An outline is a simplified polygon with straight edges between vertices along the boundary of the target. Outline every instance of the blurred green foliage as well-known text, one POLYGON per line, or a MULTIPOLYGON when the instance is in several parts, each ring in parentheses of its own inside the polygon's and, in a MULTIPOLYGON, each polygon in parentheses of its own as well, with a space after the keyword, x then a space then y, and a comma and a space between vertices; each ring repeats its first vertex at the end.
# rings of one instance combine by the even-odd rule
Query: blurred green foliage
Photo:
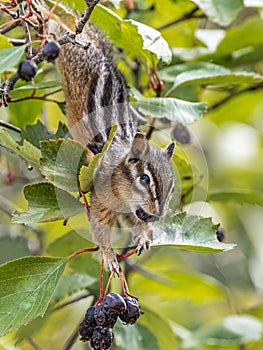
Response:
MULTIPOLYGON (((178 206, 191 215, 210 216, 225 229, 226 243, 236 243, 238 247, 227 252, 212 254, 185 251, 171 246, 156 247, 139 257, 131 257, 124 263, 131 293, 139 297, 144 314, 135 327, 128 327, 118 324, 115 334, 116 340, 112 349, 168 350, 183 349, 206 350, 215 349, 238 350, 261 350, 263 346, 262 328, 263 314, 262 292, 263 288, 263 212, 262 208, 263 174, 263 120, 262 115, 263 35, 262 6, 259 1, 181 0, 106 1, 107 10, 101 7, 96 11, 107 19, 117 18, 121 31, 113 30, 115 25, 93 13, 94 20, 116 45, 121 47, 116 60, 131 86, 158 104, 158 97, 149 84, 147 71, 152 73, 156 62, 158 71, 165 84, 161 97, 198 105, 195 123, 187 126, 192 139, 190 144, 177 143, 174 165, 177 186, 171 206, 175 210, 178 206), (167 52, 143 51, 137 28, 142 28, 140 22, 159 30, 169 46, 172 54, 171 62, 166 65, 158 59, 168 56, 167 52), (198 108, 207 102, 207 113, 200 119, 204 111, 198 108), (134 43, 131 34, 136 36, 134 43), (124 41, 128 31, 128 40, 124 41)), ((36 139, 47 140, 48 136, 37 121, 41 119, 49 132, 55 132, 60 121, 65 122, 62 92, 57 92, 60 76, 52 63, 41 63, 34 85, 18 82, 10 95, 14 102, 10 102, 8 108, 0 107, 0 119, 22 128, 29 124, 35 124, 35 128, 25 131, 25 140, 30 146, 21 145, 16 150, 19 139, 14 131, 1 130, 0 142, 31 162, 35 168, 28 170, 26 161, 4 148, 0 148, 0 259, 2 263, 28 255, 67 256, 91 244, 87 220, 84 215, 72 218, 67 226, 63 226, 61 221, 37 224, 33 222, 26 226, 12 223, 11 212, 26 210, 27 204, 23 195, 23 187, 43 180, 43 176, 36 165, 40 155, 36 139), (55 94, 38 99, 51 92, 55 94)), ((43 319, 37 318, 17 331, 0 338, 0 349, 12 349, 16 343, 16 349, 89 349, 86 345, 77 340, 69 347, 70 336, 74 334, 87 308, 98 297, 99 253, 80 255, 66 266, 65 274, 43 319), (90 293, 89 297, 81 299, 83 291, 90 293), (65 306, 73 298, 80 301, 65 306), (79 281, 73 289, 74 281, 79 281)), ((15 72, 23 51, 21 47, 12 47, 6 37, 19 38, 23 34, 17 29, 0 36, 0 69, 2 81, 15 72)), ((169 121, 158 119, 152 140, 161 147, 168 143, 170 132, 189 110, 179 106, 179 116, 172 107, 173 118, 169 121)), ((79 11, 85 10, 84 1, 65 1, 61 3, 79 11)), ((10 17, 0 11, 0 30, 10 17)), ((120 283, 116 278, 112 284, 112 291, 120 292, 120 283)), ((72 19, 66 10, 61 10, 60 15, 72 19)), ((148 117, 145 132, 153 120, 148 117)), ((165 112, 172 110, 164 104, 165 112)))

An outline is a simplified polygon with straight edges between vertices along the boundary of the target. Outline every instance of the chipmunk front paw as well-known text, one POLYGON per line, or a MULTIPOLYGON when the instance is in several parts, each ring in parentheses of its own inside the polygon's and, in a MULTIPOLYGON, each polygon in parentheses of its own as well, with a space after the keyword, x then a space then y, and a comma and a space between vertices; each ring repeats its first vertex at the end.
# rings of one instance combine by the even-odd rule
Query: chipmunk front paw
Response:
POLYGON ((143 231, 139 237, 138 244, 136 250, 138 255, 139 255, 145 250, 149 250, 150 248, 152 237, 152 230, 147 230, 149 231, 143 231))
POLYGON ((119 274, 120 268, 116 253, 114 251, 111 247, 101 247, 102 253, 102 257, 107 268, 110 272, 114 271, 118 276, 119 274))

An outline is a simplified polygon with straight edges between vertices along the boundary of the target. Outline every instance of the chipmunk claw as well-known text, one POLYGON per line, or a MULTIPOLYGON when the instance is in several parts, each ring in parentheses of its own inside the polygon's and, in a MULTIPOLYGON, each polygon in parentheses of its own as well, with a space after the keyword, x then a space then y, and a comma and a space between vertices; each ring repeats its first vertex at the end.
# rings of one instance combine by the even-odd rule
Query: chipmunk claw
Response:
POLYGON ((138 244, 136 250, 138 255, 142 255, 140 254, 145 250, 149 250, 151 246, 152 234, 152 230, 144 232, 138 237, 138 244))
POLYGON ((138 255, 140 255, 144 250, 148 250, 150 249, 151 241, 147 235, 144 235, 140 237, 139 240, 136 250, 138 255))
POLYGON ((120 271, 120 267, 118 262, 114 261, 106 261, 106 264, 107 268, 110 272, 114 272, 115 273, 119 276, 120 271))
POLYGON ((103 259, 107 269, 111 272, 115 272, 119 277, 120 268, 116 253, 114 251, 111 247, 110 249, 102 249, 102 251, 103 259))

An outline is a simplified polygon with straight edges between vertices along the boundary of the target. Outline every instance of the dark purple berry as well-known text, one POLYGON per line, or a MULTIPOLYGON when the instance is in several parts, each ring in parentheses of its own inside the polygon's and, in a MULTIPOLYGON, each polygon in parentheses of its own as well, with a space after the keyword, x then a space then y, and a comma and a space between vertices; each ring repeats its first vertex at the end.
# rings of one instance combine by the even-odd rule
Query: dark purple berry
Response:
POLYGON ((113 333, 111 329, 100 327, 102 326, 98 326, 94 329, 90 344, 93 349, 96 350, 104 350, 109 349, 113 341, 114 337, 113 333))
POLYGON ((216 235, 219 242, 220 242, 224 241, 225 237, 225 233, 223 229, 219 227, 216 232, 216 235))
POLYGON ((186 126, 183 125, 179 123, 177 123, 175 127, 173 129, 171 133, 173 138, 177 140, 179 142, 183 144, 189 144, 191 141, 191 137, 189 132, 186 126))
POLYGON ((122 321, 126 324, 134 324, 140 316, 142 314, 138 301, 134 298, 127 298, 125 297, 124 299, 127 307, 125 312, 121 315, 119 316, 122 321))
POLYGON ((106 295, 103 300, 102 303, 103 306, 107 312, 116 313, 116 314, 121 315, 126 309, 126 304, 123 298, 123 297, 118 294, 114 293, 109 293, 111 294, 106 295))
POLYGON ((59 56, 60 49, 60 45, 55 41, 48 41, 44 46, 42 52, 45 57, 45 58, 48 62, 53 61, 59 56))
POLYGON ((102 304, 96 307, 94 313, 94 318, 97 326, 105 326, 107 325, 107 321, 106 314, 105 310, 102 304))
POLYGON ((111 311, 113 310, 105 309, 103 304, 102 304, 98 306, 97 306, 94 313, 94 317, 96 324, 96 325, 111 328, 113 328, 116 322, 118 317, 118 313, 111 311))
POLYGON ((87 309, 84 320, 81 323, 79 327, 79 333, 81 337, 80 340, 83 340, 81 341, 85 342, 91 339, 93 332, 94 328, 96 327, 96 323, 94 318, 94 314, 95 308, 96 307, 92 306, 87 309))
POLYGON ((91 339, 94 329, 94 327, 92 327, 87 323, 83 320, 80 325, 79 328, 80 340, 84 342, 89 341, 91 339))
POLYGON ((37 66, 35 62, 31 60, 28 59, 21 62, 18 69, 18 73, 19 77, 23 80, 28 81, 32 80, 33 78, 36 74, 37 70, 37 66))
POLYGON ((95 327, 96 325, 96 323, 94 317, 95 309, 97 309, 93 306, 92 306, 88 308, 85 315, 85 319, 84 319, 86 323, 88 323, 90 325, 95 327))

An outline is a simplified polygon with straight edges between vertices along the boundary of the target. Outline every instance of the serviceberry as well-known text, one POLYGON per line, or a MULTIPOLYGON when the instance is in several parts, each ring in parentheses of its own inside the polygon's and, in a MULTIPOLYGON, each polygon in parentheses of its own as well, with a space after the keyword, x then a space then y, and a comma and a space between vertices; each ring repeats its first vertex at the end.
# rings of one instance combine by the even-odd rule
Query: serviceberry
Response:
POLYGON ((94 330, 90 343, 91 347, 95 350, 104 350, 109 349, 113 341, 114 337, 112 330, 108 328, 104 328, 100 326, 97 326, 94 330))
POLYGON ((60 48, 60 46, 57 41, 48 41, 44 46, 42 52, 45 57, 45 58, 48 62, 53 61, 59 56, 60 48))
POLYGON ((106 313, 104 309, 103 305, 98 305, 95 310, 94 313, 94 317, 95 321, 98 326, 107 326, 107 322, 106 313))
POLYGON ((33 79, 33 78, 36 74, 37 70, 37 66, 35 62, 31 60, 27 59, 20 63, 18 70, 18 74, 21 79, 27 81, 29 81, 33 79))
POLYGON ((125 312, 121 315, 119 315, 119 318, 126 324, 134 324, 140 316, 142 313, 140 309, 139 303, 138 303, 137 299, 133 298, 129 298, 125 297, 124 299, 127 307, 125 312))
POLYGON ((83 340, 81 341, 85 342, 91 339, 93 332, 96 326, 96 323, 94 317, 95 308, 94 306, 90 306, 86 312, 84 320, 81 323, 79 327, 79 332, 81 337, 80 340, 83 340))
POLYGON ((80 325, 79 328, 80 340, 84 342, 85 342, 90 340, 93 334, 94 328, 92 327, 83 320, 80 325))
POLYGON ((111 312, 116 313, 119 315, 123 313, 126 309, 126 304, 123 298, 119 294, 113 293, 111 293, 107 295, 103 298, 102 304, 107 311, 111 312))

